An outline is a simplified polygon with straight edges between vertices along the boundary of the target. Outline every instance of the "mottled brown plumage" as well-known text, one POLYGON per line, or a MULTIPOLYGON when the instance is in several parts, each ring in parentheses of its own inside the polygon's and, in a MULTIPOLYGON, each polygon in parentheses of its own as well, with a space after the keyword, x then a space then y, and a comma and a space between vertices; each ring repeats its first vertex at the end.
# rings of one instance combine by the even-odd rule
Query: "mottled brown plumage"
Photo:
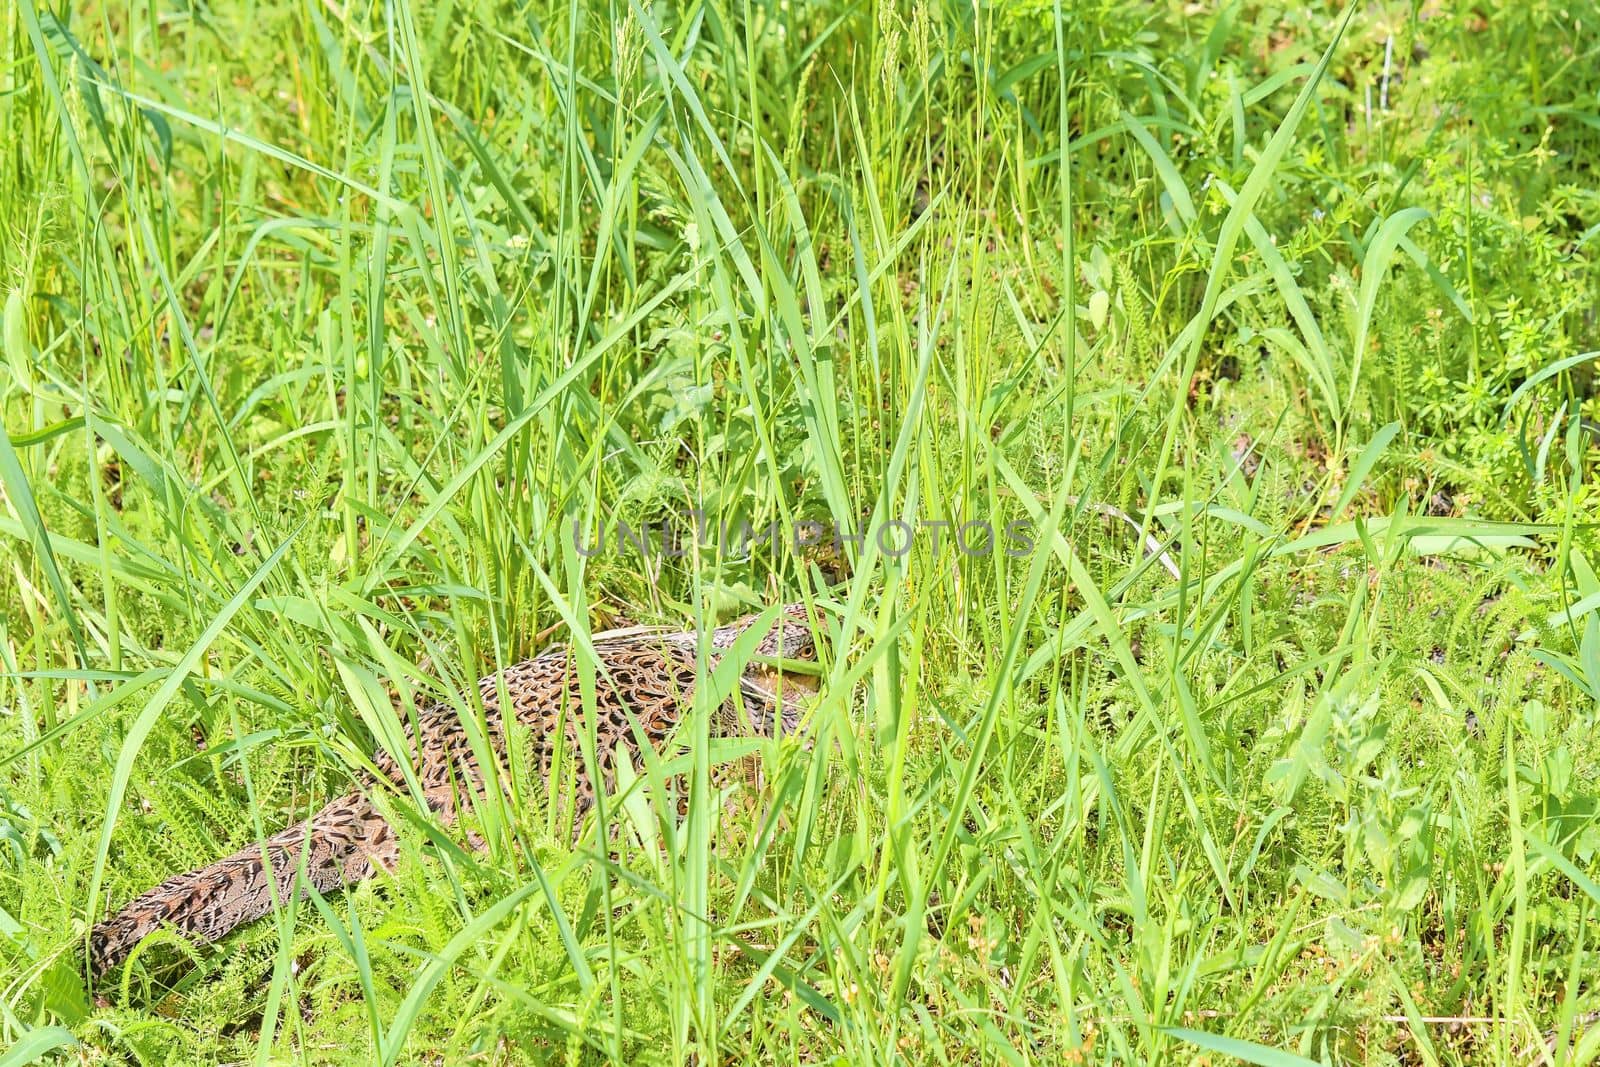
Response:
MULTIPOLYGON (((149 933, 166 926, 210 942, 288 901, 298 879, 304 850, 304 881, 322 893, 372 877, 378 869, 392 869, 399 858, 397 838, 369 797, 379 780, 367 778, 359 790, 336 799, 308 819, 206 867, 176 876, 136 898, 90 933, 90 963, 98 974, 119 962, 149 933)), ((596 636, 596 755, 608 795, 615 787, 616 756, 634 757, 639 732, 658 750, 694 702, 696 633, 630 630, 596 636)), ((508 698, 514 719, 528 730, 533 765, 547 779, 560 744, 575 775, 575 806, 580 816, 593 805, 595 791, 579 747, 585 728, 577 669, 566 648, 559 647, 480 680, 479 689, 496 759, 505 760, 505 731, 501 692, 508 698)), ((429 807, 444 825, 454 824, 464 789, 482 792, 484 778, 462 722, 451 705, 440 702, 420 712, 414 729, 407 728, 410 761, 429 807)), ((716 735, 791 733, 799 725, 794 678, 753 662, 738 677, 738 692, 720 705, 711 727, 716 735)), ((815 650, 803 605, 788 605, 752 652, 756 658, 814 660, 815 650)), ((750 616, 710 633, 710 660, 715 664, 762 617, 750 616)), ((396 789, 407 789, 403 769, 389 753, 379 750, 373 763, 396 789)))

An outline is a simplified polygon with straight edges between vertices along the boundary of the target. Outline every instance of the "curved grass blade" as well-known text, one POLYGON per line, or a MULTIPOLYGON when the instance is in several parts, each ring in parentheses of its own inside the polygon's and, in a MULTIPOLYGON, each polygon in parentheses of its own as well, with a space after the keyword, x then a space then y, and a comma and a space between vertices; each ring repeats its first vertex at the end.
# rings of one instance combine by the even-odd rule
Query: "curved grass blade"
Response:
POLYGON ((381 1052, 381 1062, 387 1067, 396 1061, 428 995, 443 977, 447 968, 482 936, 501 922, 525 899, 542 888, 538 882, 531 882, 514 891, 491 906, 455 935, 439 954, 424 967, 391 1020, 381 1052))
POLYGON ((69 627, 80 663, 87 663, 87 651, 82 629, 71 599, 69 589, 57 563, 48 532, 17 452, 9 435, 0 426, 0 484, 15 509, 58 604, 62 617, 69 627))
POLYGON ((1244 1040, 1187 1028, 1161 1027, 1161 1032, 1210 1051, 1230 1056, 1261 1067, 1322 1067, 1317 1062, 1295 1054, 1244 1040))
POLYGON ((1362 276, 1357 305, 1358 315, 1349 388, 1344 411, 1350 411, 1354 403, 1379 286, 1386 277, 1389 265, 1407 232, 1416 224, 1431 216, 1431 212, 1422 207, 1412 207, 1397 212, 1383 221, 1363 258, 1361 269, 1362 276))
POLYGON ((1373 437, 1350 470, 1346 485, 1332 512, 1337 517, 1354 499, 1382 453, 1389 445, 1400 429, 1399 421, 1394 421, 1381 428, 1373 437))
POLYGON ((163 711, 197 667, 210 647, 237 613, 278 565, 298 535, 310 521, 309 516, 292 530, 273 552, 218 612, 206 629, 188 650, 133 723, 122 745, 112 778, 100 840, 96 850, 85 911, 90 916, 97 914, 98 896, 104 875, 117 814, 124 799, 138 753, 163 711))
POLYGON ((0 1058, 0 1067, 20 1067, 38 1062, 51 1052, 76 1045, 78 1041, 68 1029, 57 1026, 35 1028, 29 1032, 0 1058))

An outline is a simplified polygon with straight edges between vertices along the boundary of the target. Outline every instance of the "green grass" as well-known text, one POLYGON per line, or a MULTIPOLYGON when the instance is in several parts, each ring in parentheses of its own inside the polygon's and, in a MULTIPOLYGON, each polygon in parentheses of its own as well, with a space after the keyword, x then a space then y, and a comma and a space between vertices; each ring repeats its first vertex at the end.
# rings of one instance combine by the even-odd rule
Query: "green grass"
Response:
POLYGON ((319 3, 74 5, 69 19, 28 0, 0 11, 0 399, 0 1063, 67 1062, 1259 1063, 1590 1063, 1598 1058, 1600 607, 1595 449, 1600 290, 1600 48, 1585 4, 1001 4, 319 3), (81 959, 88 925, 151 884, 253 842, 344 791, 409 706, 462 693, 492 668, 626 620, 707 626, 750 606, 804 597, 830 640, 806 741, 761 742, 762 782, 720 795, 714 765, 749 752, 691 720, 685 756, 650 763, 582 841, 523 760, 477 819, 485 851, 427 825, 407 796, 388 797, 408 857, 396 876, 297 906, 208 948, 159 935, 112 979, 90 987, 81 959), (743 557, 714 542, 673 558, 582 551, 600 532, 680 517, 693 507, 726 524, 1031 522, 1031 552, 975 554, 923 532, 906 555, 846 544, 840 566, 778 539, 743 557), (666 781, 690 782, 682 818, 666 781))

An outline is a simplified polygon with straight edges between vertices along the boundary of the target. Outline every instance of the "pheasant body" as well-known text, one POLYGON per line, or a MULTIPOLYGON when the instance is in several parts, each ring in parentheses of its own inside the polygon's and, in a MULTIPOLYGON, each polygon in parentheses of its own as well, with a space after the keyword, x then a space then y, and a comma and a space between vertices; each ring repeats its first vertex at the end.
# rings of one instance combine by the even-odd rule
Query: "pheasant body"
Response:
MULTIPOLYGON (((304 884, 326 893, 393 869, 399 858, 398 839, 370 797, 379 780, 366 776, 360 790, 341 796, 309 818, 208 866, 173 877, 136 898, 90 932, 90 964, 98 974, 119 963, 147 934, 166 926, 210 942, 284 904, 304 884)), ((595 639, 595 757, 606 791, 614 790, 617 759, 632 759, 641 738, 659 751, 693 703, 697 674, 695 633, 631 633, 595 639)), ((505 695, 511 718, 527 729, 530 763, 547 782, 562 748, 574 776, 574 805, 579 818, 593 805, 596 788, 587 771, 579 743, 586 730, 577 668, 567 649, 558 647, 479 680, 479 691, 494 757, 504 765, 507 746, 505 695)), ((462 720, 447 702, 424 707, 407 731, 408 756, 427 805, 444 826, 456 822, 463 790, 483 792, 485 777, 462 720)), ((769 735, 798 727, 798 707, 782 687, 795 684, 757 666, 741 672, 737 694, 718 706, 712 733, 769 735)), ((789 605, 778 615, 776 626, 754 649, 757 656, 795 660, 816 658, 802 605, 789 605)), ((711 659, 716 660, 760 617, 750 616, 710 633, 711 659)), ((405 772, 392 754, 379 750, 373 762, 383 779, 399 790, 407 789, 405 772)))

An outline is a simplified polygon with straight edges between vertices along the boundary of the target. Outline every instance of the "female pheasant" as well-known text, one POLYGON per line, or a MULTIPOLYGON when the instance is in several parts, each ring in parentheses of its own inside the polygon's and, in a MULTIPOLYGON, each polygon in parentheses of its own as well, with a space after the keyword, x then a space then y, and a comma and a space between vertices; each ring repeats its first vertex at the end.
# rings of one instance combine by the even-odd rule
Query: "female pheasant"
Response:
MULTIPOLYGON (((160 927, 170 927, 209 942, 287 902, 295 891, 304 853, 304 881, 323 893, 372 877, 378 869, 392 870, 399 857, 397 836, 370 799, 379 781, 366 775, 359 789, 334 800, 310 818, 208 866, 173 877, 136 898, 91 931, 89 958, 97 975, 122 961, 143 938, 160 927)), ((596 755, 608 793, 615 788, 616 756, 634 757, 641 736, 658 750, 694 702, 697 633, 630 630, 596 635, 596 755)), ((501 692, 509 699, 511 715, 529 731, 534 766, 547 778, 560 744, 576 774, 575 806, 580 817, 593 805, 595 791, 578 743, 585 730, 576 664, 565 647, 556 647, 478 682, 489 735, 504 770, 506 739, 501 692)), ((407 733, 410 761, 429 807, 445 826, 456 822, 460 792, 468 787, 482 795, 484 778, 461 721, 450 704, 440 702, 423 709, 407 733)), ((753 661, 742 668, 736 692, 720 705, 711 726, 714 735, 791 733, 799 727, 796 676, 753 661)), ((771 660, 815 660, 816 651, 804 604, 790 604, 776 614, 749 615, 708 634, 712 666, 746 633, 766 620, 769 631, 754 648, 753 656, 771 660)), ((405 789, 405 776, 393 756, 380 750, 373 763, 396 788, 405 789)))

